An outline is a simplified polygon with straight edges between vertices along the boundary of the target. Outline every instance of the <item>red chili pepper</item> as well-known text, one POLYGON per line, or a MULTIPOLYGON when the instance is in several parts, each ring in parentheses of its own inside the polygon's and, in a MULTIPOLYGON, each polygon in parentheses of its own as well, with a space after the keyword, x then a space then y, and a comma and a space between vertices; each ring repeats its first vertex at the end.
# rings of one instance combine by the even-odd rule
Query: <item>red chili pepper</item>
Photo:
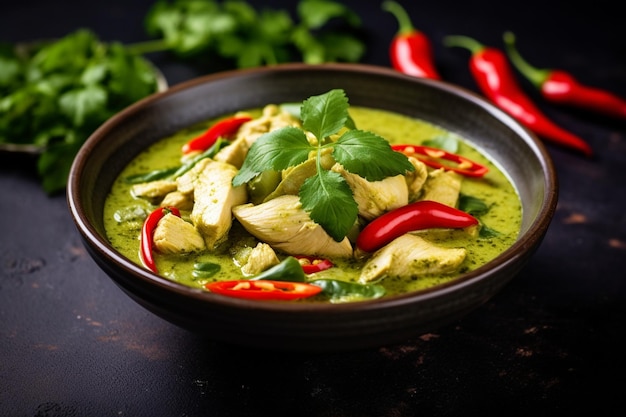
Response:
POLYGON ((194 151, 204 151, 213 145, 220 137, 225 138, 232 137, 243 123, 251 120, 251 117, 247 116, 235 116, 219 121, 206 130, 205 132, 189 141, 183 146, 182 151, 185 154, 194 151))
POLYGON ((373 252, 400 236, 409 232, 414 231, 435 228, 462 228, 477 225, 479 220, 469 214, 453 207, 435 201, 421 200, 388 212, 371 221, 360 233, 356 242, 357 247, 367 252, 373 252))
POLYGON ((390 50, 390 56, 393 67, 402 73, 418 77, 430 78, 439 80, 441 77, 435 67, 433 60, 433 55, 430 41, 424 33, 415 29, 409 17, 404 8, 394 1, 388 0, 383 2, 382 8, 395 16, 398 21, 400 27, 397 33, 392 40, 390 50))
POLYGON ((144 221, 140 238, 141 255, 144 265, 154 273, 158 273, 158 272, 153 255, 153 237, 154 231, 158 224, 158 223, 166 214, 171 213, 179 217, 180 217, 180 211, 175 207, 169 206, 167 207, 160 207, 151 212, 144 221))
POLYGON ((334 267, 333 263, 328 259, 312 257, 312 256, 299 255, 294 257, 299 261, 305 274, 310 274, 319 272, 334 267))
POLYGON ((456 172, 462 175, 472 177, 480 177, 485 175, 488 171, 487 167, 455 153, 448 152, 442 149, 420 145, 403 144, 401 145, 392 145, 392 149, 403 153, 408 156, 413 156, 427 165, 434 168, 441 168, 456 172), (443 163, 437 160, 444 160, 452 162, 456 164, 456 166, 447 163, 443 163))
POLYGON ((322 291, 322 287, 306 283, 269 280, 233 280, 231 281, 220 281, 205 284, 205 288, 215 293, 232 297, 247 299, 264 300, 292 300, 310 297, 320 293, 322 291))
POLYGON ((626 100, 608 91, 588 86, 582 84, 570 74, 564 71, 555 69, 539 69, 530 65, 521 55, 515 47, 515 35, 509 31, 503 35, 508 55, 514 66, 533 84, 537 87, 545 99, 554 103, 568 105, 619 118, 626 118, 626 100))
POLYGON ((525 93, 515 79, 513 71, 507 60, 506 55, 498 49, 484 46, 472 38, 461 36, 447 36, 444 42, 449 46, 465 47, 471 51, 470 69, 479 87, 488 98, 501 108, 538 135, 559 145, 579 151, 588 156, 592 156, 592 150, 589 144, 579 137, 555 124, 545 115, 541 111, 525 93))

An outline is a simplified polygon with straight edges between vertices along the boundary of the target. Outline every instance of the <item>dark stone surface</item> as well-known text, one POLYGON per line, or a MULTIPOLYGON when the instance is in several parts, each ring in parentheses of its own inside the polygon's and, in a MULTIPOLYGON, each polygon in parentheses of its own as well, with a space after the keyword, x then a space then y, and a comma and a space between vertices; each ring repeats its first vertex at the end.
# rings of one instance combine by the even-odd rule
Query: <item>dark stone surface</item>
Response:
MULTIPOLYGON (((350 417, 371 416, 550 415, 613 415, 624 409, 626 301, 626 122, 547 104, 525 83, 521 84, 555 122, 587 139, 597 153, 590 159, 547 144, 559 174, 560 194, 556 215, 544 242, 525 269, 496 297, 458 322, 406 343, 363 351, 316 355, 261 352, 215 344, 154 317, 121 292, 87 255, 69 215, 64 195, 47 196, 40 188, 34 157, 0 154, 0 416, 107 416, 300 415, 350 417)), ((459 49, 447 49, 440 44, 443 35, 467 34, 489 45, 501 47, 503 30, 514 30, 526 58, 537 65, 567 69, 584 82, 626 95, 626 41, 622 34, 622 16, 610 1, 568 6, 552 0, 515 3, 441 1, 433 2, 404 2, 416 26, 433 39, 437 64, 447 80, 477 92, 467 68, 468 53, 459 49)), ((0 40, 14 42, 61 36, 79 27, 90 27, 104 39, 131 42, 147 39, 141 21, 152 1, 1 2, 0 40)), ((378 2, 345 1, 361 15, 369 41, 366 62, 389 66, 386 47, 397 27, 392 17, 381 11, 378 2)), ((161 53, 152 57, 173 85, 203 72, 161 53)), ((266 7, 287 7, 293 12, 295 1, 264 1, 266 7)))

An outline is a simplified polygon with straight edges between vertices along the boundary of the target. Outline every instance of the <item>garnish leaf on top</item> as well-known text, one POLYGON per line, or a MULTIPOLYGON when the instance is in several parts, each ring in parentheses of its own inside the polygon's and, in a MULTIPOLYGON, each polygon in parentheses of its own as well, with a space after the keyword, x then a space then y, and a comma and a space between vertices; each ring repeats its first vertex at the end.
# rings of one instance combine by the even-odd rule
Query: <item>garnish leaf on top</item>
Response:
POLYGON ((342 240, 354 225, 358 215, 358 207, 351 190, 344 178, 338 173, 324 169, 321 163, 321 154, 330 151, 335 160, 349 172, 363 177, 370 181, 376 181, 415 170, 405 155, 394 151, 385 139, 373 133, 355 129, 354 124, 348 113, 349 105, 348 100, 343 89, 333 89, 322 95, 310 97, 302 103, 300 114, 304 130, 293 127, 287 127, 275 130, 259 137, 251 147, 239 173, 233 178, 233 186, 242 185, 250 181, 263 172, 269 170, 280 171, 299 164, 307 160, 313 152, 316 159, 317 173, 306 180, 300 189, 299 196, 304 210, 308 212, 312 220, 321 225, 327 233, 337 241, 342 240), (316 140, 308 141, 305 130, 314 136, 316 140))

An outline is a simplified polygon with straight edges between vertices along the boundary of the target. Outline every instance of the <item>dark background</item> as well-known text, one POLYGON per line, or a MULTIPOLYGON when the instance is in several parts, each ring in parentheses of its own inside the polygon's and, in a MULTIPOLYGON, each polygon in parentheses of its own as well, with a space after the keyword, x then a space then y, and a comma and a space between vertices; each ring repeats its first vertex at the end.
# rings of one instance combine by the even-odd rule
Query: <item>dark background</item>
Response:
MULTIPOLYGON (((217 344, 158 319, 126 297, 87 255, 71 219, 64 195, 47 196, 40 188, 33 157, 0 153, 0 416, 230 416, 285 415, 355 417, 364 416, 424 416, 507 415, 511 416, 614 415, 626 408, 625 400, 626 258, 626 122, 547 104, 526 82, 519 81, 553 121, 590 141, 596 155, 591 159, 548 144, 560 181, 560 198, 554 220, 542 245, 525 269, 495 298, 459 321, 405 343, 360 351, 313 355, 257 351, 217 344)), ((465 34, 491 46, 502 47, 502 32, 515 31, 520 51, 534 65, 567 69, 585 83, 608 89, 626 97, 626 40, 621 12, 615 2, 597 1, 576 4, 552 0, 513 2, 435 0, 402 2, 416 26, 432 39, 437 66, 447 81, 478 92, 467 68, 468 52, 442 47, 441 38, 453 34, 465 34)), ((0 40, 13 42, 60 37, 80 27, 89 27, 103 39, 130 43, 148 39, 142 21, 152 1, 32 1, 0 2, 0 40)), ((381 11, 379 2, 346 1, 362 18, 369 51, 363 62, 389 67, 387 47, 398 26, 392 16, 381 11)), ((164 53, 149 57, 164 72, 171 86, 207 72, 164 53)), ((296 1, 249 1, 255 5, 294 10, 296 1)))

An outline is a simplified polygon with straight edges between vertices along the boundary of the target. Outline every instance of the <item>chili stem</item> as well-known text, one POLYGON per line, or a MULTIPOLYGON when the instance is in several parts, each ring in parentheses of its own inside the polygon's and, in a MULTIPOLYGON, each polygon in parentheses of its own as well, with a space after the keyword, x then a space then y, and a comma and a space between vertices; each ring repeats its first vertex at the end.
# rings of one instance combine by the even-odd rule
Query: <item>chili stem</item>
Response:
POLYGON ((511 32, 505 32, 503 37, 508 55, 514 65, 531 83, 540 88, 543 83, 547 80, 550 74, 550 70, 544 69, 539 69, 529 64, 521 55, 515 47, 515 35, 511 32))
POLYGON ((470 37, 461 35, 451 35, 446 37, 442 40, 446 46, 453 47, 460 47, 468 49, 472 54, 476 54, 485 49, 484 45, 476 40, 470 37))
POLYGON ((391 0, 387 0, 382 3, 382 9, 394 15, 398 22, 399 26, 399 34, 407 34, 416 31, 409 16, 404 8, 400 6, 397 2, 391 0))

